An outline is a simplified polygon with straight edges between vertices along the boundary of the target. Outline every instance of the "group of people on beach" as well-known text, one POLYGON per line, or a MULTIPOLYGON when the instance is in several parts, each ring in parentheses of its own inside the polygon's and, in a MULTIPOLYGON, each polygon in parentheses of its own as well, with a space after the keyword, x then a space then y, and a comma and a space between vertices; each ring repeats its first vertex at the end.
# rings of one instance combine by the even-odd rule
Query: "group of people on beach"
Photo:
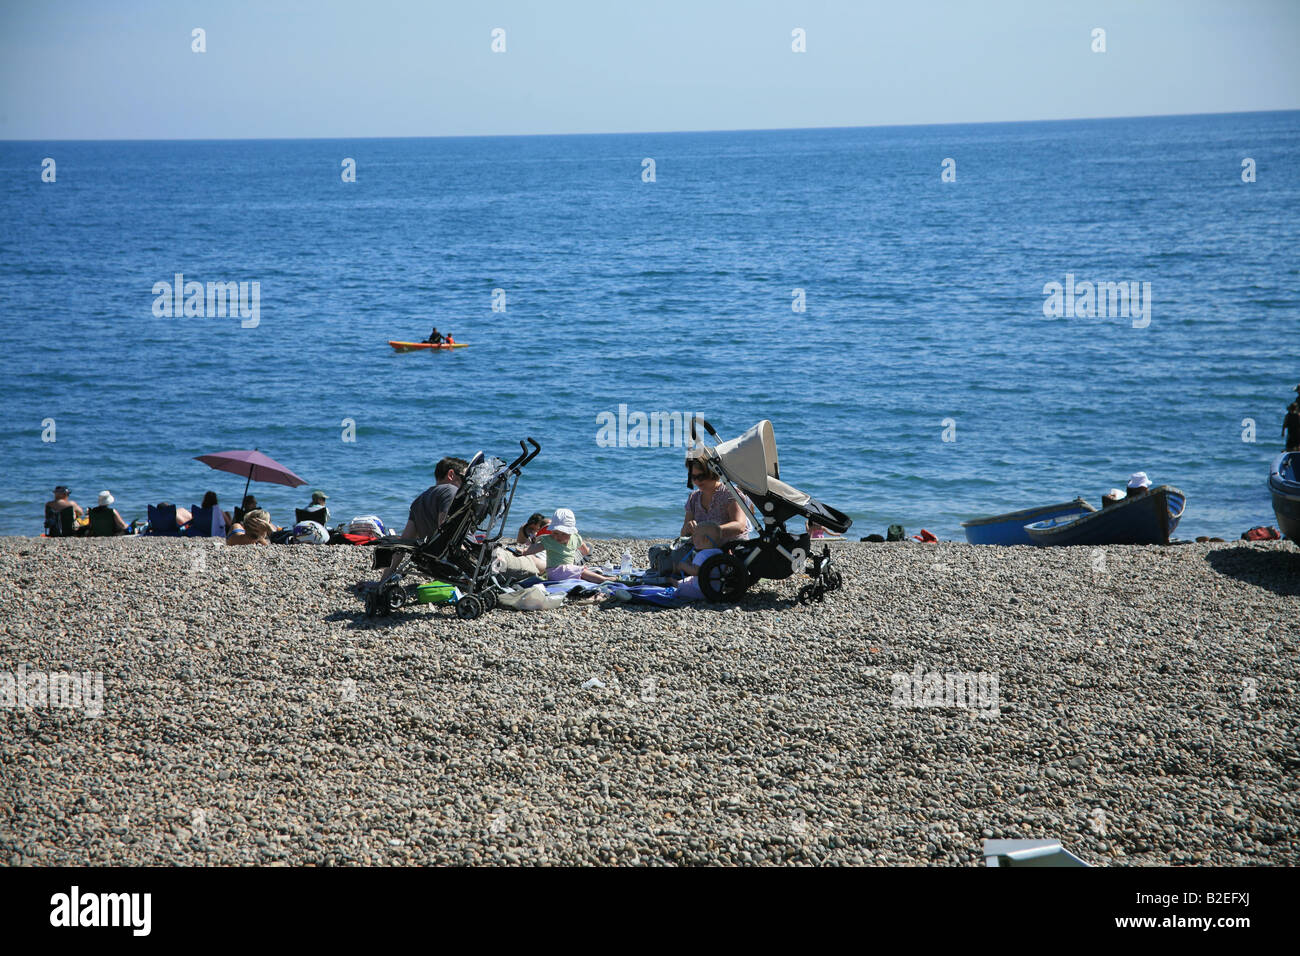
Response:
MULTIPOLYGON (((740 501, 699 458, 687 455, 686 464, 686 483, 689 490, 679 537, 690 539, 691 546, 673 566, 672 580, 689 591, 701 564, 711 556, 721 553, 721 543, 753 536, 753 527, 740 501)), ((495 549, 494 558, 504 570, 538 575, 549 582, 578 581, 596 584, 618 580, 583 564, 593 551, 582 539, 573 509, 560 507, 550 516, 534 512, 518 530, 514 545, 495 549)), ((412 501, 401 537, 422 540, 436 533, 450 517, 456 496, 466 479, 467 460, 457 457, 444 457, 434 467, 435 482, 412 501)), ((401 561, 396 553, 380 579, 387 580, 401 561)))
MULTIPOLYGON (((202 504, 192 510, 164 501, 150 509, 163 520, 159 527, 147 526, 144 533, 165 536, 223 537, 228 545, 270 544, 271 536, 282 529, 273 523, 268 512, 260 506, 254 495, 246 495, 233 515, 221 508, 216 493, 208 490, 203 497, 202 504)), ((110 491, 100 491, 97 506, 86 509, 72 499, 68 486, 60 485, 54 488, 52 499, 45 503, 45 534, 51 537, 124 535, 133 529, 113 506, 117 501, 110 491)), ((312 492, 310 505, 297 511, 297 520, 313 520, 327 528, 330 518, 326 502, 328 497, 322 490, 312 492)))

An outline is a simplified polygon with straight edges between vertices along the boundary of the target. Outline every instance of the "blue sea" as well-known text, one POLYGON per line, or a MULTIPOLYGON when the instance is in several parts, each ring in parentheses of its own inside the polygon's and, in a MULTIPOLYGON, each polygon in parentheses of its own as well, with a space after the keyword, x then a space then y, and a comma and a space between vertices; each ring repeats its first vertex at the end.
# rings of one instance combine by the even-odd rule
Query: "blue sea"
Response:
POLYGON ((337 520, 373 511, 398 528, 441 455, 512 454, 527 435, 543 447, 520 481, 514 517, 570 506, 587 535, 673 536, 687 492, 681 447, 604 447, 597 441, 602 413, 699 413, 727 438, 766 418, 774 422, 783 479, 853 516, 855 538, 898 523, 960 540, 962 519, 1083 496, 1093 502, 1139 469, 1188 493, 1180 536, 1231 536, 1273 520, 1265 478, 1299 374, 1300 112, 1056 122, 742 132, 378 140, 0 143, 0 345, 8 364, 0 404, 0 534, 38 534, 51 487, 64 482, 83 505, 109 488, 128 522, 160 499, 191 505, 209 488, 231 509, 245 482, 193 460, 206 452, 256 447, 307 479, 303 489, 256 483, 252 489, 281 523, 321 487, 337 520), (186 281, 259 283, 258 320, 155 314, 155 285, 182 273, 186 281), (1150 283, 1146 317, 1044 314, 1046 284, 1150 283), (422 339, 434 324, 472 347, 452 353, 394 354, 386 341, 422 339), (343 160, 355 159, 356 182, 342 181, 343 160), (44 158, 55 160, 55 182, 41 181, 44 158), (1256 182, 1243 182, 1243 159, 1254 160, 1256 182))

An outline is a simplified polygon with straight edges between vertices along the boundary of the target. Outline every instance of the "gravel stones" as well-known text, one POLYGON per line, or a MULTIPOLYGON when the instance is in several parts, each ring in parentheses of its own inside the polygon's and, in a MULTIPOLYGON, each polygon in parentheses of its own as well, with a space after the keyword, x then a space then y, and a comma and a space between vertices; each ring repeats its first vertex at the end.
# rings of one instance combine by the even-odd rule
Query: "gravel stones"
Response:
MULTIPOLYGON (((1090 549, 977 548, 961 544, 836 544, 846 587, 808 608, 794 602, 800 580, 759 582, 736 606, 670 609, 581 603, 535 614, 495 611, 469 623, 436 606, 407 607, 388 619, 367 620, 350 586, 370 576, 368 549, 318 546, 228 548, 207 540, 60 540, 0 538, 0 671, 102 671, 106 694, 100 718, 54 707, 0 708, 0 864, 800 864, 979 864, 983 838, 1057 838, 1093 864, 1297 864, 1300 553, 1291 542, 1108 549, 1099 563, 1090 549), (927 674, 997 675, 997 714, 977 706, 894 707, 917 665, 927 674)), ((616 561, 624 549, 643 561, 649 542, 595 541, 596 559, 616 561)))

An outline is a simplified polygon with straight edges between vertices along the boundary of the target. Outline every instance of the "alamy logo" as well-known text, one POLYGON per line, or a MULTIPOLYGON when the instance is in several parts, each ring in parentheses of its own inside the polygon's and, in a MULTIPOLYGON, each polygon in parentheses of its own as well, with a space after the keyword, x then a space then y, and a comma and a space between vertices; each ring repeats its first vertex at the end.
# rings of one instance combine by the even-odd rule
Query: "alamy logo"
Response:
POLYGON ((998 678, 997 672, 957 672, 941 673, 937 671, 924 672, 923 666, 918 663, 912 673, 895 673, 891 675, 892 689, 891 705, 900 708, 955 708, 976 710, 980 717, 1000 717, 998 678))
POLYGON ((256 328, 260 321, 260 281, 234 281, 201 283, 197 281, 186 281, 182 273, 173 275, 174 283, 159 281, 152 286, 152 294, 156 296, 152 308, 153 315, 158 318, 186 317, 205 318, 240 317, 242 328, 256 328))
POLYGON ((81 709, 86 717, 97 718, 103 714, 104 688, 102 672, 27 672, 27 665, 21 664, 16 672, 0 671, 0 707, 22 709, 50 707, 68 709, 81 709))
POLYGON ((619 404, 617 413, 604 410, 596 415, 597 426, 596 443, 599 447, 657 448, 662 447, 692 447, 694 443, 691 437, 692 422, 703 422, 702 414, 689 412, 634 411, 629 414, 627 404, 619 404))
POLYGON ((50 925, 57 927, 132 927, 134 936, 149 936, 151 929, 151 893, 96 893, 81 894, 78 886, 73 885, 69 893, 56 893, 51 898, 50 925))
POLYGON ((1065 285, 1055 281, 1049 281, 1043 287, 1043 316, 1051 318, 1100 318, 1115 317, 1132 318, 1132 328, 1146 328, 1151 322, 1151 282, 1100 282, 1082 281, 1076 284, 1074 274, 1067 272, 1065 285))

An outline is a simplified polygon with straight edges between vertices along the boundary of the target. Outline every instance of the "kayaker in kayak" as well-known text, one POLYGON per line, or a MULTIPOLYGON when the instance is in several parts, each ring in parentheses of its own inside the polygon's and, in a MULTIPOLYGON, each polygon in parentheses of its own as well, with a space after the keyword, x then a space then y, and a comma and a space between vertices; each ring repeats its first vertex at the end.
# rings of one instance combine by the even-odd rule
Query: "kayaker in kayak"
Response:
POLYGON ((429 336, 425 341, 430 344, 443 344, 444 340, 444 336, 439 332, 436 326, 434 326, 429 336))

